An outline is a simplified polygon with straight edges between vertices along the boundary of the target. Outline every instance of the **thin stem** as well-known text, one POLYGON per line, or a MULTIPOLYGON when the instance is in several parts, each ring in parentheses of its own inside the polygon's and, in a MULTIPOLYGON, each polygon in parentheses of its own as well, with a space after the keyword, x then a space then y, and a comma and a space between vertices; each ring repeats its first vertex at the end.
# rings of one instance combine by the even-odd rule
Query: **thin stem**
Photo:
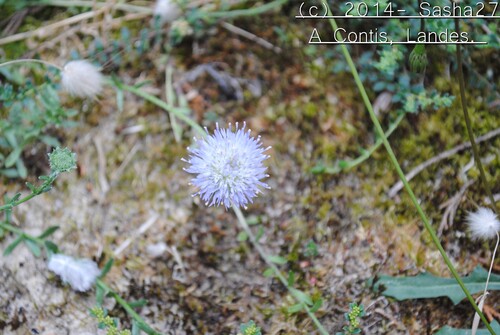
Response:
POLYGON ((3 211, 11 209, 14 207, 31 199, 38 195, 38 194, 33 193, 15 202, 7 204, 0 206, 0 211, 3 211))
POLYGON ((39 187, 33 190, 32 193, 19 200, 0 206, 0 212, 3 211, 11 209, 23 203, 28 201, 33 198, 41 194, 54 182, 58 175, 57 173, 52 173, 44 183, 39 187))
POLYGON ((168 112, 174 114, 193 128, 197 132, 201 135, 204 136, 206 133, 202 127, 196 122, 187 116, 184 112, 189 109, 183 108, 178 108, 171 105, 154 96, 143 91, 138 88, 121 83, 115 81, 115 85, 119 88, 130 92, 135 94, 156 105, 162 108, 168 112))
POLYGON ((161 335, 161 333, 157 332, 148 325, 147 324, 138 313, 134 311, 132 307, 117 293, 113 290, 104 282, 100 279, 96 279, 96 285, 101 288, 105 292, 113 297, 118 304, 120 304, 131 317, 138 322, 140 328, 146 332, 150 335, 161 335))
MULTIPOLYGON (((498 214, 496 203, 493 196, 488 182, 484 170, 472 127, 472 123, 468 111, 466 98, 465 93, 465 85, 462 64, 462 57, 461 48, 460 44, 456 44, 456 51, 458 71, 458 75, 460 90, 461 103, 465 121, 467 130, 468 136, 470 140, 474 158, 476 164, 478 169, 479 169, 481 182, 491 203, 491 205, 496 214, 498 214)), ((460 27, 459 20, 455 18, 455 29, 458 35, 460 35, 460 27)))
POLYGON ((2 67, 20 63, 38 63, 51 67, 55 68, 62 72, 63 70, 63 68, 57 65, 50 63, 50 62, 38 59, 19 59, 17 60, 13 60, 5 62, 0 64, 0 67, 2 67))
MULTIPOLYGON (((479 315, 491 334, 496 334, 479 308, 463 282, 441 244, 438 237, 420 205, 400 166, 389 142, 384 136, 383 130, 373 110, 373 108, 356 68, 347 48, 343 43, 340 46, 349 66, 368 112, 378 134, 382 138, 384 146, 394 167, 419 215, 423 223, 425 228, 431 237, 432 241, 437 248, 450 271, 466 296, 474 309, 479 315)), ((330 19, 331 25, 335 32, 338 28, 334 19, 330 19)), ((329 15, 331 15, 330 9, 328 9, 329 15)))
POLYGON ((496 232, 497 238, 496 246, 495 247, 493 252, 491 261, 487 278, 483 295, 485 296, 487 292, 487 289, 489 282, 492 270, 494 263, 495 257, 499 246, 500 240, 500 236, 498 232, 496 232))
MULTIPOLYGON (((302 303, 301 299, 297 296, 295 292, 290 288, 286 279, 281 272, 273 262, 269 260, 269 257, 262 247, 261 247, 256 238, 249 227, 244 216, 239 207, 233 205, 232 207, 238 219, 239 224, 248 236, 251 242, 261 257, 265 262, 274 272, 276 276, 280 281, 289 291, 294 298, 300 303, 302 303)), ((328 332, 324 328, 313 312, 309 308, 306 304, 303 304, 303 307, 308 315, 316 326, 319 331, 322 335, 328 335, 328 332)))
POLYGON ((31 235, 26 233, 20 229, 17 228, 5 222, 0 222, 0 228, 13 233, 19 236, 23 236, 23 237, 32 241, 42 246, 44 246, 45 241, 42 239, 31 235))

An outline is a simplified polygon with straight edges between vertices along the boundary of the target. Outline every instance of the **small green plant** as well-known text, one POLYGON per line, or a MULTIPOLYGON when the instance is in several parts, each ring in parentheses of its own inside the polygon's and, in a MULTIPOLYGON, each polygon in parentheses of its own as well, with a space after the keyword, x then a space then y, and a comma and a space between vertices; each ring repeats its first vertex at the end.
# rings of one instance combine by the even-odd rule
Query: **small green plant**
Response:
POLYGON ((70 119, 79 113, 75 109, 65 109, 61 104, 58 91, 60 87, 72 96, 83 98, 94 98, 101 92, 103 80, 98 68, 86 60, 69 61, 63 68, 59 66, 40 59, 19 59, 0 63, 0 73, 7 78, 7 82, 0 85, 0 116, 0 174, 12 178, 27 178, 27 170, 22 159, 22 154, 25 148, 36 142, 42 142, 51 147, 55 147, 60 144, 56 136, 51 135, 50 132, 58 128, 65 128, 75 125, 70 119), (41 80, 36 78, 36 72, 33 78, 27 78, 16 71, 12 71, 7 67, 25 62, 28 67, 41 64, 48 69, 44 73, 41 80), (60 83, 53 81, 51 77, 60 75, 60 83), (37 80, 42 83, 36 84, 37 80))
POLYGON ((117 318, 111 318, 102 307, 95 307, 91 309, 91 313, 97 320, 99 324, 99 329, 106 329, 106 335, 131 335, 131 330, 119 330, 118 327, 119 326, 117 318))
POLYGON ((320 255, 319 254, 319 253, 317 244, 313 241, 312 240, 308 242, 305 248, 304 255, 309 258, 314 258, 320 255))
POLYGON ((22 154, 25 148, 34 143, 40 141, 49 146, 56 146, 60 144, 56 136, 52 135, 57 128, 69 128, 76 124, 70 120, 77 114, 77 110, 64 108, 61 104, 57 91, 58 85, 51 80, 49 76, 45 76, 45 82, 40 85, 35 85, 30 79, 23 85, 7 83, 0 85, 0 104, 3 108, 0 111, 0 174, 12 178, 27 178, 27 170, 22 158, 22 154))
POLYGON ((262 335, 260 327, 257 327, 257 326, 253 320, 251 320, 247 323, 241 324, 240 327, 240 333, 237 334, 240 335, 262 335))
POLYGON ((348 323, 349 324, 343 327, 343 333, 337 333, 338 335, 345 334, 343 335, 352 334, 360 334, 362 330, 360 327, 360 318, 365 315, 364 307, 362 304, 358 305, 358 304, 354 302, 349 305, 350 311, 344 314, 345 318, 348 323))
MULTIPOLYGON (((133 329, 142 330, 149 335, 159 335, 160 333, 151 328, 133 309, 142 306, 147 302, 143 300, 136 302, 127 302, 103 281, 104 277, 110 270, 113 264, 113 259, 109 260, 101 270, 97 269, 97 264, 90 260, 80 260, 61 254, 58 245, 48 239, 59 227, 54 225, 48 228, 38 236, 34 236, 24 231, 12 223, 12 210, 17 206, 30 200, 35 197, 51 190, 54 182, 61 173, 67 172, 76 168, 76 154, 65 148, 56 148, 48 155, 51 171, 49 175, 39 177, 43 182, 39 187, 29 183, 25 183, 32 193, 23 197, 20 192, 11 197, 5 196, 5 204, 0 207, 0 212, 4 212, 4 219, 0 223, 0 238, 7 233, 11 233, 17 237, 5 249, 2 256, 8 256, 21 244, 25 245, 35 257, 40 257, 44 251, 49 261, 48 266, 49 270, 56 273, 65 282, 69 283, 72 288, 77 291, 86 291, 95 285, 96 289, 96 301, 99 306, 103 304, 103 299, 108 296, 114 299, 128 313, 132 320, 133 329), (94 269, 92 274, 87 273, 90 265, 90 269, 94 269)), ((114 327, 109 327, 107 335, 124 335, 131 333, 128 331, 118 331, 113 320, 114 327)), ((104 317, 105 325, 109 324, 108 319, 104 317)))

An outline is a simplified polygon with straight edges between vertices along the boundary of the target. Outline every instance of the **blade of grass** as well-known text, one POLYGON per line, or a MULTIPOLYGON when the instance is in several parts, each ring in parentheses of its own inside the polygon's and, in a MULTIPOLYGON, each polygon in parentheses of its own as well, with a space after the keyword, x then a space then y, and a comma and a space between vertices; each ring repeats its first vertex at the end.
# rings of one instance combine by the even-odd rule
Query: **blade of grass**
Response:
POLYGON ((179 108, 175 107, 148 93, 136 87, 127 85, 115 80, 114 83, 120 89, 128 91, 137 95, 154 104, 167 111, 172 113, 190 126, 198 133, 203 136, 206 134, 205 130, 195 121, 190 118, 185 114, 186 108, 179 108))
MULTIPOLYGON (((173 89, 172 80, 172 66, 167 64, 165 71, 165 86, 166 100, 171 106, 176 105, 176 100, 175 93, 173 89)), ((177 122, 175 115, 169 110, 169 115, 172 129, 174 136, 175 141, 178 143, 181 141, 182 133, 182 129, 177 122)))

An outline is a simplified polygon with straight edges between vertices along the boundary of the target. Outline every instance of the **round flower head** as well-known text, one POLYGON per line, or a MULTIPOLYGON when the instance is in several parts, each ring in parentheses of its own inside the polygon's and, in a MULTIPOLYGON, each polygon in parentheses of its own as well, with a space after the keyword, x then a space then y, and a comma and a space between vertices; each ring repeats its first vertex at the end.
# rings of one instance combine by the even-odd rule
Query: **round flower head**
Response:
POLYGON ((191 165, 185 171, 196 175, 191 182, 200 190, 192 196, 198 195, 209 206, 222 204, 227 208, 233 205, 244 208, 257 194, 261 192, 261 188, 269 188, 269 186, 260 180, 269 176, 265 173, 266 169, 262 162, 270 157, 263 153, 271 147, 263 148, 260 137, 250 137, 251 130, 245 130, 246 124, 240 129, 237 122, 234 133, 231 125, 226 129, 220 129, 217 123, 214 135, 209 135, 206 129, 208 136, 200 140, 195 139, 195 147, 187 147, 190 154, 189 160, 183 160, 191 165))
POLYGON ((500 230, 500 222, 496 214, 492 210, 488 208, 481 207, 475 212, 469 212, 466 221, 470 229, 473 238, 478 239, 488 239, 496 237, 500 230))
POLYGON ((103 78, 98 68, 86 60, 69 61, 64 67, 62 73, 62 78, 61 82, 63 89, 73 96, 81 97, 83 98, 88 97, 92 98, 98 95, 102 89, 103 82, 103 78))

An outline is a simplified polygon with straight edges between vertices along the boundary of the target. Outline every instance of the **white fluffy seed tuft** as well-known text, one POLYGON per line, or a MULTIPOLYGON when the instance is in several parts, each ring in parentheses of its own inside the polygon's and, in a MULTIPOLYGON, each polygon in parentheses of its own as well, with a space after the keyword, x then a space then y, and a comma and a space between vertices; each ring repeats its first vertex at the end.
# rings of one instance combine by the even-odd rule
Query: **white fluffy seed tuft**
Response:
POLYGON ((489 239, 497 237, 500 230, 500 222, 497 216, 490 208, 481 207, 475 212, 469 212, 467 216, 466 221, 469 227, 471 234, 474 239, 489 239))
POLYGON ((48 269, 60 276, 63 281, 70 284, 73 289, 80 292, 85 292, 92 288, 94 283, 101 272, 96 263, 88 259, 78 259, 62 254, 55 254, 50 257, 48 264, 48 269))
POLYGON ((86 60, 75 60, 67 63, 64 67, 62 73, 62 80, 61 82, 63 89, 73 96, 84 98, 94 98, 102 91, 103 81, 103 77, 98 68, 86 60))
POLYGON ((157 0, 154 9, 154 15, 160 18, 160 23, 170 23, 180 17, 182 13, 180 8, 174 1, 170 0, 157 0))

